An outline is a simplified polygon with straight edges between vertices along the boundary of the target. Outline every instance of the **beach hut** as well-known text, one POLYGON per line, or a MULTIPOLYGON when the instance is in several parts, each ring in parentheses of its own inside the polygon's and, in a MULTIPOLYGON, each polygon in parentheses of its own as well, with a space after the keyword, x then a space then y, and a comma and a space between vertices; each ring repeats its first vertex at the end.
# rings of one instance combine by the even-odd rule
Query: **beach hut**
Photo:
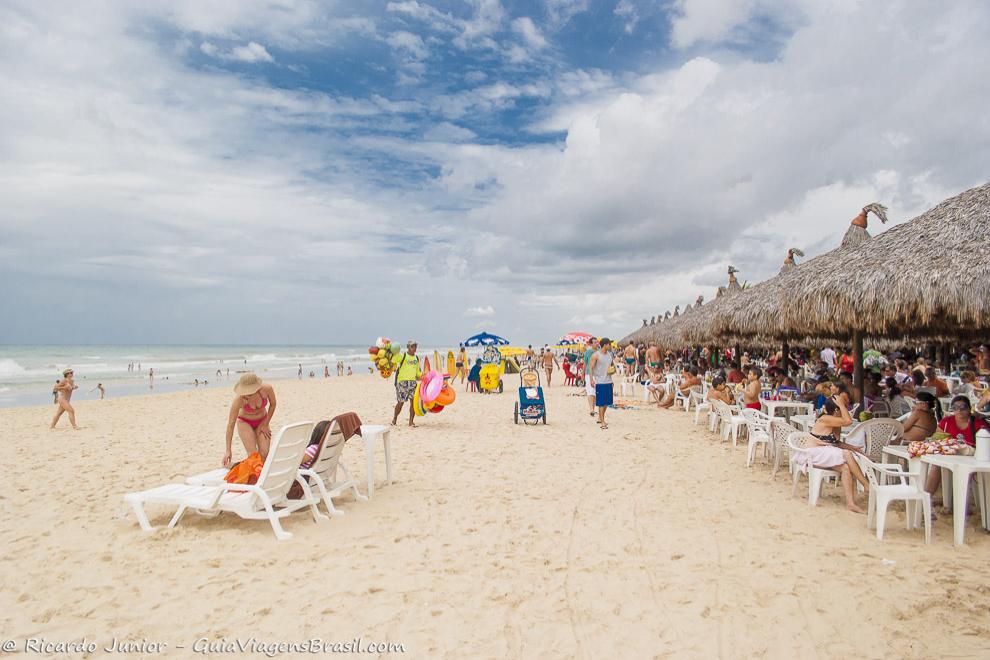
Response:
POLYGON ((839 248, 794 267, 731 301, 711 329, 723 335, 817 336, 844 339, 856 336, 891 337, 969 337, 985 335, 990 324, 990 182, 952 197, 914 219, 856 246, 839 248))
MULTIPOLYGON (((990 328, 990 261, 990 182, 946 200, 921 215, 874 238, 844 246, 791 268, 726 303, 725 311, 717 317, 710 330, 721 336, 768 336, 784 340, 795 337, 827 337, 852 340, 855 354, 861 357, 863 338, 959 338, 985 335, 990 328)), ((861 386, 861 359, 857 360, 856 382, 861 386)))

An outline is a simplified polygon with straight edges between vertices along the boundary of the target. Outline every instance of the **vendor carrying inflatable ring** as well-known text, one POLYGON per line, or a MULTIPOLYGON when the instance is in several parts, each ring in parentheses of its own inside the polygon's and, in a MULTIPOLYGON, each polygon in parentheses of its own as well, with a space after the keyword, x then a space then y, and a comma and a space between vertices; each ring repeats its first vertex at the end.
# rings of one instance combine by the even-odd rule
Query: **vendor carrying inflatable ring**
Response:
POLYGON ((407 350, 403 353, 392 356, 392 362, 395 372, 395 379, 396 403, 391 424, 394 426, 405 402, 410 402, 409 418, 408 425, 414 427, 415 410, 413 403, 413 399, 422 371, 419 356, 416 355, 417 345, 415 341, 410 340, 407 344, 407 350))

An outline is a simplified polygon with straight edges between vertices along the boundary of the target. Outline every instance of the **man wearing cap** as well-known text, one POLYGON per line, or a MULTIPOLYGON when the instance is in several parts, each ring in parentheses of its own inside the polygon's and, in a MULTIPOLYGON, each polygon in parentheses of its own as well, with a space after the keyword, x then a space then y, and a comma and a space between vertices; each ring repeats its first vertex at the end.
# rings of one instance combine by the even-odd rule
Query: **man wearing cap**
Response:
POLYGON ((396 373, 395 377, 396 403, 393 416, 392 425, 396 424, 399 415, 405 402, 410 402, 409 417, 409 427, 415 427, 414 421, 415 411, 412 402, 414 393, 422 372, 419 358, 416 354, 417 345, 415 341, 410 340, 407 344, 407 351, 401 354, 393 356, 392 360, 396 373))
POLYGON ((73 391, 79 387, 74 382, 74 371, 70 368, 63 370, 63 379, 55 385, 57 410, 50 426, 53 430, 63 413, 68 413, 69 419, 73 429, 78 430, 75 417, 75 411, 70 402, 73 391))

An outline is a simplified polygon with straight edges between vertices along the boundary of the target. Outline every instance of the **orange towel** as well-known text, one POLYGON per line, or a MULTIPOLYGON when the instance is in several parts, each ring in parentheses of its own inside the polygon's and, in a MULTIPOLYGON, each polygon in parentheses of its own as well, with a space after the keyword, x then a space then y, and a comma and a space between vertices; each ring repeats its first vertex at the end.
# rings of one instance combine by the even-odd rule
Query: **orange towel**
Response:
POLYGON ((264 462, 259 453, 255 452, 250 455, 245 459, 231 467, 224 479, 227 483, 255 485, 256 484, 263 468, 264 462))

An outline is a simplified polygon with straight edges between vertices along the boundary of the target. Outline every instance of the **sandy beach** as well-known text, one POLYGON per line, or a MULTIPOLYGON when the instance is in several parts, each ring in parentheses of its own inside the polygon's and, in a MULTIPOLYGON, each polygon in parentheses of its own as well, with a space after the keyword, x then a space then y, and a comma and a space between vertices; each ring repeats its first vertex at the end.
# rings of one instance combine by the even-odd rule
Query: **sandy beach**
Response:
MULTIPOLYGON (((42 637, 48 640, 147 640, 166 643, 168 655, 188 656, 197 639, 300 641, 311 639, 401 642, 406 657, 559 658, 629 657, 986 657, 990 650, 990 587, 985 576, 990 540, 970 517, 965 548, 952 548, 951 517, 939 516, 930 547, 919 530, 906 531, 902 508, 891 512, 886 539, 878 543, 862 517, 845 511, 840 491, 829 489, 816 509, 792 494, 785 469, 773 482, 765 465, 746 469, 743 446, 734 449, 693 426, 693 415, 650 409, 609 411, 611 427, 604 432, 587 416, 586 399, 557 384, 547 390, 549 425, 525 427, 512 425, 515 380, 508 376, 504 395, 460 394, 452 408, 420 421, 420 428, 397 427, 392 434, 395 483, 384 487, 384 453, 375 454, 379 487, 371 501, 339 500, 346 515, 318 525, 304 511, 283 523, 294 539, 278 543, 266 522, 187 515, 176 529, 144 534, 131 516, 121 517, 123 495, 218 466, 230 392, 215 390, 78 402, 79 431, 47 429, 52 406, 0 410, 8 448, 4 462, 1 622, 4 638, 42 637)), ((355 410, 366 423, 386 423, 394 400, 391 382, 367 375, 344 378, 275 382, 279 405, 274 426, 355 410)), ((362 442, 351 440, 344 459, 360 481, 365 476, 362 442)), ((171 512, 152 506, 153 524, 165 525, 171 512)), ((235 439, 235 461, 244 452, 235 439)))

